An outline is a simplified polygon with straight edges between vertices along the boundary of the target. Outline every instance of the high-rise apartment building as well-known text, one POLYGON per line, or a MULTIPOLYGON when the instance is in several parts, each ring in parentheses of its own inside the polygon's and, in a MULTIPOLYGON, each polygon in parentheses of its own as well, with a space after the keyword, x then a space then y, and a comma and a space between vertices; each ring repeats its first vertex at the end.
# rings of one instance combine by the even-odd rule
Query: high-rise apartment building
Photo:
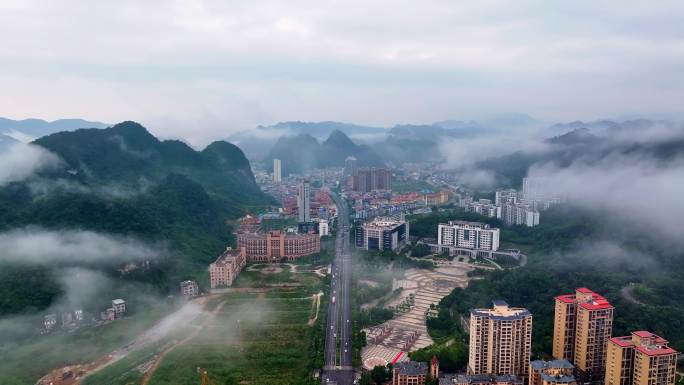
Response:
POLYGON ((579 372, 582 381, 586 382, 601 383, 604 377, 607 345, 612 331, 614 308, 605 298, 586 288, 577 288, 574 294, 560 295, 555 298, 555 316, 554 325, 553 356, 557 359, 566 359, 574 363, 579 372))
POLYGON ((356 175, 358 167, 357 164, 357 160, 354 156, 350 156, 345 159, 344 175, 347 176, 351 176, 356 175))
POLYGON ((502 189, 495 192, 495 205, 498 206, 502 205, 504 203, 518 203, 518 194, 517 190, 513 189, 502 189))
POLYGON ((310 222, 310 184, 308 180, 305 180, 300 183, 298 193, 297 199, 298 213, 298 218, 300 223, 306 222, 310 222))
POLYGON ((375 190, 391 190, 391 186, 392 174, 390 168, 380 168, 373 167, 369 168, 358 168, 351 178, 352 190, 360 192, 369 192, 375 190))
POLYGON ((498 228, 492 228, 487 224, 478 222, 458 221, 450 221, 447 223, 440 223, 438 226, 438 245, 443 246, 450 246, 473 249, 496 251, 499 247, 500 232, 498 228))
POLYGON ((493 309, 471 309, 469 330, 470 336, 468 374, 513 375, 527 378, 529 373, 532 332, 532 315, 527 309, 510 307, 505 301, 493 301, 493 309))
POLYGON ((273 181, 276 183, 280 183, 282 180, 282 175, 281 160, 274 157, 273 162, 273 181))
POLYGON ((647 331, 635 331, 629 336, 610 338, 607 347, 607 356, 605 378, 604 385, 674 385, 676 380, 676 365, 678 352, 668 346, 668 341, 661 337, 647 331))
POLYGON ((496 216, 509 226, 514 225, 524 225, 530 227, 538 225, 540 215, 539 211, 535 210, 533 205, 512 202, 511 200, 507 202, 504 202, 497 206, 496 216))

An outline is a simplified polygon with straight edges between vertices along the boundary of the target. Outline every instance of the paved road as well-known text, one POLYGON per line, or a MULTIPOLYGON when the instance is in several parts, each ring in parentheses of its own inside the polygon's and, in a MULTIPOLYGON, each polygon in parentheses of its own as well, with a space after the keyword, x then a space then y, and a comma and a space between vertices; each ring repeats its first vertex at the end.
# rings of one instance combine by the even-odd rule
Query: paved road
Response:
POLYGON ((325 365, 322 380, 323 384, 349 385, 353 383, 354 373, 352 365, 351 332, 351 312, 349 299, 352 273, 351 258, 351 252, 349 242, 349 215, 347 205, 339 196, 332 194, 338 210, 338 231, 336 241, 335 257, 332 264, 331 299, 327 313, 325 352, 325 365))

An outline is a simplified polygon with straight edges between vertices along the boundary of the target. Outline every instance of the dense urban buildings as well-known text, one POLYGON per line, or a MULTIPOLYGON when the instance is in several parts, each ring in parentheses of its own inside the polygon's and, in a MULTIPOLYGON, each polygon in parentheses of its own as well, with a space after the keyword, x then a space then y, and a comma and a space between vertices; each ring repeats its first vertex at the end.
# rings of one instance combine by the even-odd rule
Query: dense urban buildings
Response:
POLYGON ((319 235, 314 233, 303 234, 289 233, 276 230, 263 233, 238 233, 238 248, 244 248, 247 260, 261 262, 275 262, 285 259, 289 261, 295 260, 303 256, 314 254, 320 252, 320 239, 319 235))
POLYGON ((577 385, 577 381, 574 375, 575 369, 572 363, 567 360, 563 359, 561 360, 544 361, 542 360, 532 361, 530 364, 529 379, 527 385, 577 385))
POLYGON ((310 182, 307 180, 305 180, 300 183, 297 197, 298 217, 300 223, 310 222, 310 182))
POLYGON ((396 363, 392 371, 392 385, 425 385, 428 370, 428 366, 426 362, 405 361, 396 363))
POLYGON ((492 228, 487 224, 478 222, 458 221, 450 221, 447 223, 440 223, 438 226, 438 245, 443 246, 452 246, 462 248, 495 251, 499 249, 499 244, 500 232, 498 228, 492 228))
POLYGON ((199 288, 197 282, 190 280, 185 280, 187 281, 182 281, 180 284, 180 292, 183 297, 194 297, 199 295, 199 288))
POLYGON ((367 250, 395 250, 405 244, 409 237, 409 223, 402 220, 397 220, 390 218, 376 218, 375 220, 356 227, 356 231, 355 235, 356 241, 356 247, 367 250))
POLYGON ((532 332, 532 315, 527 309, 510 307, 505 301, 498 300, 493 302, 493 309, 472 309, 470 313, 469 330, 470 338, 469 351, 468 374, 507 375, 514 375, 527 379, 529 372, 532 332))
POLYGON ((604 385, 674 385, 676 380, 676 366, 678 352, 668 346, 668 341, 661 337, 647 331, 635 331, 629 336, 610 338, 607 347, 607 358, 604 385))
POLYGON ((349 178, 351 190, 361 192, 369 192, 375 190, 391 190, 392 173, 389 168, 380 168, 373 167, 369 168, 358 168, 354 174, 349 178))
POLYGON ((273 162, 273 182, 278 183, 282 182, 282 173, 281 160, 274 157, 273 162))
POLYGON ((611 336, 612 331, 614 307, 603 297, 586 288, 577 288, 574 294, 559 295, 555 299, 555 311, 553 349, 553 357, 557 359, 565 359, 571 361, 578 370, 582 381, 587 382, 600 383, 604 380, 607 343, 611 336))
POLYGON ((216 261, 209 265, 210 279, 210 284, 212 289, 220 287, 226 287, 231 286, 238 275, 246 263, 246 251, 244 247, 239 247, 235 249, 228 247, 223 254, 218 257, 216 261))

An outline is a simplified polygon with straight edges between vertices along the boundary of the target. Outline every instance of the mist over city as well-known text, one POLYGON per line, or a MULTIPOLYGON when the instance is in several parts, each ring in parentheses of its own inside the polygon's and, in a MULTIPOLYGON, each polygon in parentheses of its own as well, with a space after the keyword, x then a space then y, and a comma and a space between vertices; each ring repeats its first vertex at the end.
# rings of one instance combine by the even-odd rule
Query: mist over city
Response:
POLYGON ((684 200, 684 28, 684 4, 676 1, 643 2, 435 1, 418 2, 358 1, 316 3, 272 0, 244 3, 196 0, 95 3, 82 0, 49 1, 0 1, 0 285, 0 385, 31 385, 684 385, 684 200))

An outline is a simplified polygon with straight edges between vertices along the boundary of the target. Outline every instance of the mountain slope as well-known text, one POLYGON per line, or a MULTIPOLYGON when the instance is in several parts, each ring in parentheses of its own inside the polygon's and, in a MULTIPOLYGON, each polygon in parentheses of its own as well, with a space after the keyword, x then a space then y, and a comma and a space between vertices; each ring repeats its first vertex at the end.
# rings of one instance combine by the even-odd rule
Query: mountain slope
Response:
POLYGON ((0 185, 0 234, 17 229, 63 231, 93 231, 103 234, 133 237, 164 251, 144 269, 125 274, 119 271, 127 261, 77 261, 26 265, 5 260, 0 249, 0 299, 0 315, 47 307, 61 295, 58 270, 72 267, 94 269, 111 278, 130 280, 150 284, 164 294, 171 290, 175 291, 180 280, 192 277, 206 284, 206 267, 232 239, 232 230, 226 220, 273 202, 256 185, 249 163, 239 148, 227 142, 214 142, 199 153, 180 141, 160 141, 135 122, 125 122, 106 129, 84 129, 53 134, 36 140, 33 144, 49 150, 61 158, 60 166, 39 173, 23 181, 0 185), (27 268, 42 279, 38 283, 24 279, 27 268))
POLYGON ((24 141, 50 134, 62 131, 70 131, 81 128, 104 128, 108 126, 105 123, 89 121, 81 119, 61 119, 50 122, 39 119, 33 119, 15 120, 4 118, 0 118, 0 134, 4 134, 12 137, 18 140, 24 141))
POLYGON ((301 173, 314 168, 331 167, 342 167, 346 158, 350 156, 356 157, 360 166, 378 166, 383 164, 383 160, 369 146, 355 144, 345 133, 335 129, 324 142, 320 143, 311 135, 303 134, 292 137, 280 137, 265 159, 268 165, 272 168, 272 159, 277 158, 282 160, 282 171, 284 175, 292 173, 301 173))

